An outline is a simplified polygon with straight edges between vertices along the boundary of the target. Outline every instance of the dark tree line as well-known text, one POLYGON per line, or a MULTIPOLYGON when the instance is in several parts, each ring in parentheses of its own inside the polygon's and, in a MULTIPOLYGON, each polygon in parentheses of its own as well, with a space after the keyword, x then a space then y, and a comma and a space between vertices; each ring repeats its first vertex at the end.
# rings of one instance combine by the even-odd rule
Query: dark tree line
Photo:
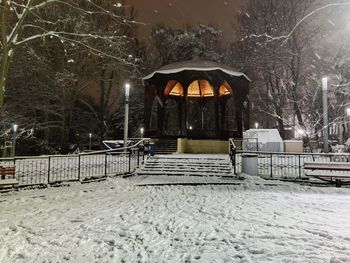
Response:
POLYGON ((124 106, 124 85, 126 81, 132 83, 130 110, 130 136, 140 137, 139 130, 143 123, 143 90, 141 77, 164 65, 179 61, 195 59, 209 60, 224 63, 246 73, 252 79, 251 88, 252 122, 259 121, 261 126, 268 128, 277 127, 284 137, 287 128, 296 126, 306 136, 313 137, 322 129, 321 80, 322 76, 331 74, 330 99, 330 115, 332 124, 343 125, 344 110, 349 102, 349 39, 343 19, 347 10, 334 7, 315 14, 295 28, 296 24, 311 12, 324 5, 328 1, 274 1, 249 0, 237 17, 237 33, 232 40, 223 39, 223 33, 212 25, 186 26, 182 29, 176 29, 163 25, 155 25, 149 38, 141 43, 136 39, 135 30, 140 24, 134 22, 136 11, 132 8, 102 0, 90 1, 81 0, 52 3, 48 1, 12 1, 1 1, 0 21, 6 21, 7 28, 1 33, 1 81, 4 103, 1 107, 1 133, 3 141, 11 140, 11 127, 13 123, 18 124, 22 135, 19 139, 18 154, 37 154, 57 152, 66 153, 77 147, 87 147, 90 132, 93 134, 93 146, 98 149, 102 140, 122 138, 124 106), (17 35, 14 39, 7 38, 16 31, 17 35), (30 9, 24 20, 21 14, 30 9), (18 21, 22 21, 17 31, 18 21), (25 7, 26 2, 32 6, 25 7))

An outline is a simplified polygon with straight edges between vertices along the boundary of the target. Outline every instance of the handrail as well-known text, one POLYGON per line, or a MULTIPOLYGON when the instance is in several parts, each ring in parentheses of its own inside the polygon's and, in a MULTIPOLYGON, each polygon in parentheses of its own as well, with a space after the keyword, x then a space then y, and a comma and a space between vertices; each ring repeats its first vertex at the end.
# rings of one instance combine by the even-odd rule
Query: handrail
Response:
POLYGON ((237 150, 237 152, 242 153, 249 153, 264 154, 268 154, 285 155, 301 155, 312 156, 316 155, 321 156, 350 156, 350 153, 309 153, 301 152, 303 153, 297 152, 275 152, 257 151, 251 151, 241 150, 237 150))
POLYGON ((233 150, 237 149, 236 144, 235 146, 234 139, 233 138, 229 138, 229 150, 231 153, 231 148, 233 150))

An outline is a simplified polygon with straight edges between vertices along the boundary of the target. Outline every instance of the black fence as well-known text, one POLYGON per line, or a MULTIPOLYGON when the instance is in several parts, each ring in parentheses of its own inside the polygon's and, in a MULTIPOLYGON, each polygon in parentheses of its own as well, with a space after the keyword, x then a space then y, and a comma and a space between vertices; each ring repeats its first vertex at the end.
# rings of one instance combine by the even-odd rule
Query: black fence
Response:
POLYGON ((277 178, 295 178, 301 179, 305 178, 304 163, 309 162, 350 162, 350 154, 337 154, 326 154, 316 153, 318 154, 310 153, 276 153, 248 151, 236 151, 233 158, 233 163, 236 174, 241 172, 242 162, 242 158, 248 154, 253 155, 257 155, 258 161, 258 174, 264 177, 277 178))
POLYGON ((149 139, 142 139, 130 147, 103 151, 90 152, 71 155, 55 155, 28 157, 0 158, 0 168, 8 168, 15 167, 15 175, 2 175, 2 179, 13 178, 18 181, 18 186, 42 185, 73 181, 85 181, 102 178, 110 176, 125 175, 130 174, 143 163, 146 155, 149 143, 149 139))
POLYGON ((273 152, 251 151, 243 151, 236 148, 233 140, 230 140, 230 156, 235 174, 238 174, 242 172, 242 159, 246 155, 256 155, 258 162, 258 174, 261 176, 271 178, 305 179, 304 163, 309 162, 350 162, 350 153, 295 153, 273 152))

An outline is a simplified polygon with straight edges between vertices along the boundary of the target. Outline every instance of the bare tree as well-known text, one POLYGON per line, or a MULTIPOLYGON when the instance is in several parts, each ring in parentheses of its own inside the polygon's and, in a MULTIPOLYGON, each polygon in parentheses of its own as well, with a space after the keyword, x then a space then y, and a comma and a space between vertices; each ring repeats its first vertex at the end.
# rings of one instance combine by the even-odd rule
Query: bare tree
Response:
MULTIPOLYGON (((1 52, 0 75, 0 108, 2 108, 5 90, 9 72, 10 66, 17 48, 23 46, 30 42, 37 40, 45 41, 46 37, 56 38, 74 45, 89 49, 91 53, 101 56, 106 56, 114 59, 122 63, 127 63, 120 53, 115 54, 106 52, 93 45, 92 42, 86 40, 97 39, 115 45, 122 45, 125 37, 118 32, 108 35, 101 34, 101 32, 79 30, 78 26, 74 27, 70 30, 66 28, 63 31, 61 25, 72 20, 71 17, 73 11, 75 17, 81 17, 80 21, 81 25, 93 23, 95 19, 99 19, 103 16, 110 17, 110 24, 132 24, 133 22, 118 14, 118 9, 122 4, 114 4, 108 1, 101 1, 81 0, 77 1, 69 0, 65 1, 57 0, 47 0, 43 1, 33 0, 0 0, 0 44, 1 52)), ((79 28, 84 30, 84 25, 79 28)))
POLYGON ((295 0, 287 1, 264 1, 250 0, 245 11, 241 12, 238 18, 241 25, 239 42, 233 47, 238 50, 237 54, 241 57, 240 61, 244 69, 255 77, 255 83, 253 83, 253 93, 259 94, 259 100, 255 102, 261 111, 275 118, 280 131, 284 137, 285 126, 294 126, 294 121, 301 131, 311 131, 307 125, 309 114, 306 110, 308 106, 314 102, 315 95, 320 87, 315 81, 315 76, 321 74, 315 70, 325 70, 329 65, 322 67, 318 66, 321 62, 314 47, 327 30, 327 23, 320 17, 315 16, 316 20, 307 21, 294 28, 299 21, 322 3, 318 1, 299 1, 295 0), (293 30, 293 34, 286 39, 272 36, 283 36, 293 30))

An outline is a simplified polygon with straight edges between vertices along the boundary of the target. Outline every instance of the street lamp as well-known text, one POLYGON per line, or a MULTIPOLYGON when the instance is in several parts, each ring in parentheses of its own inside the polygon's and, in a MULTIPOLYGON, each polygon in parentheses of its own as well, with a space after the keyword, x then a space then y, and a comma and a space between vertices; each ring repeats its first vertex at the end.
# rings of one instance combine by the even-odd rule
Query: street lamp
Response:
POLYGON ((91 150, 91 145, 92 137, 92 133, 89 133, 89 150, 91 150))
POLYGON ((16 143, 17 132, 18 126, 17 124, 13 124, 13 136, 12 149, 12 153, 13 157, 15 157, 16 143))
POLYGON ((128 124, 129 106, 129 99, 130 89, 130 85, 131 84, 127 83, 125 85, 125 107, 124 130, 124 147, 127 147, 128 129, 128 124))
POLYGON ((349 137, 349 123, 350 111, 350 107, 347 107, 345 110, 344 122, 344 126, 346 133, 347 137, 349 137))
POLYGON ((144 136, 144 129, 142 126, 140 129, 141 138, 145 137, 144 136))
POLYGON ((323 103, 323 136, 324 152, 327 153, 328 153, 329 149, 328 144, 328 136, 329 138, 328 131, 328 112, 327 95, 328 83, 328 79, 327 77, 323 77, 322 80, 322 85, 323 103))
POLYGON ((259 125, 259 123, 257 122, 255 122, 255 128, 258 129, 259 125))

